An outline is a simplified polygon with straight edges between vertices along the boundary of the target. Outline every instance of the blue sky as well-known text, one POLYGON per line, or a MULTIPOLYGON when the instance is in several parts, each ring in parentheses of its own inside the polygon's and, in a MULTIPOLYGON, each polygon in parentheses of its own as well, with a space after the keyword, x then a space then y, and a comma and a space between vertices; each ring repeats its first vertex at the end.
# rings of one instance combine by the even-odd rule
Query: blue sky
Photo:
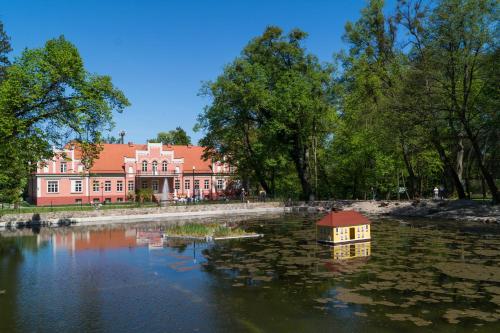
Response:
POLYGON ((310 33, 305 47, 324 61, 331 61, 333 53, 344 47, 341 39, 345 23, 356 20, 362 7, 367 3, 363 0, 271 1, 215 1, 174 0, 170 1, 85 0, 0 0, 0 19, 11 38, 15 56, 25 48, 40 47, 48 39, 63 35, 77 46, 89 71, 112 76, 115 85, 124 91, 133 105, 122 114, 117 114, 114 135, 123 128, 127 133, 125 141, 144 142, 159 132, 181 126, 191 135, 196 143, 203 133, 193 133, 192 129, 197 117, 209 100, 197 95, 203 81, 213 80, 222 72, 223 66, 233 60, 250 39, 262 33, 267 25, 278 25, 286 31, 296 27, 310 33))

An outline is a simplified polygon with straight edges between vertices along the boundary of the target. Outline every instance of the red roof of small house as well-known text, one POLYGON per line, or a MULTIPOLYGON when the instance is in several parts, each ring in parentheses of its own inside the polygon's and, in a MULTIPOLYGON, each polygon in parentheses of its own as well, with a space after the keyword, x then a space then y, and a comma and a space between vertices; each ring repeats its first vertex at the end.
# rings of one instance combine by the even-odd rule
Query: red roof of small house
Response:
POLYGON ((370 224, 371 222, 370 220, 361 214, 355 211, 340 211, 336 212, 332 212, 328 214, 316 223, 317 226, 337 227, 352 226, 370 224))

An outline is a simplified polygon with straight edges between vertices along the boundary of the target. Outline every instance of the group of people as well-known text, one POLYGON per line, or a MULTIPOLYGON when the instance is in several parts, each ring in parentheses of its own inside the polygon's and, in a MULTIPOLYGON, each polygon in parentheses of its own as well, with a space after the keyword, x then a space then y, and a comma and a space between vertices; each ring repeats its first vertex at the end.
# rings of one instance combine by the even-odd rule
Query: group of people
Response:
POLYGON ((445 190, 443 186, 440 186, 439 189, 436 185, 433 190, 433 198, 436 200, 443 200, 445 197, 445 190))

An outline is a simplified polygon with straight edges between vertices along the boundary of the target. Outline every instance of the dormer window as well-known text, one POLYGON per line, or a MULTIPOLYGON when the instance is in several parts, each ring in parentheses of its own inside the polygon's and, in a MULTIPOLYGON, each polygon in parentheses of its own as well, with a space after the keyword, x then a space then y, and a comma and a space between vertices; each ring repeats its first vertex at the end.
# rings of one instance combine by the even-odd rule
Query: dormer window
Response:
POLYGON ((66 173, 67 169, 67 167, 66 162, 61 162, 60 165, 60 172, 62 173, 66 173))
POLYGON ((142 171, 145 172, 147 171, 147 163, 148 165, 147 161, 143 161, 142 164, 142 171))
POLYGON ((167 169, 168 165, 167 161, 163 161, 162 164, 162 170, 163 172, 167 172, 167 169))

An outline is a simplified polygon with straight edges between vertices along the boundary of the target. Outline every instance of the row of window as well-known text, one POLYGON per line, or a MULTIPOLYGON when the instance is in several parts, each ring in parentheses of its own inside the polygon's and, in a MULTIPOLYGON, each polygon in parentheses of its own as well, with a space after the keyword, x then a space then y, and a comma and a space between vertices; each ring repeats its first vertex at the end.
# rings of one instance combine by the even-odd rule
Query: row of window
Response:
MULTIPOLYGON (((67 171, 67 163, 65 162, 60 162, 60 172, 62 173, 66 173, 67 171)), ((162 172, 167 172, 168 168, 168 163, 167 161, 163 161, 161 166, 162 172)), ((141 168, 143 172, 147 172, 148 170, 148 162, 143 160, 142 164, 142 168, 141 168)), ((152 171, 157 173, 158 169, 158 162, 153 160, 152 165, 152 171)), ((80 164, 78 167, 78 171, 80 172, 84 169, 83 168, 80 164)), ((178 166, 176 169, 176 173, 178 173, 178 166)))
MULTIPOLYGON (((47 183, 47 193, 59 193, 59 181, 55 180, 49 180, 47 183)), ((76 193, 81 193, 83 189, 82 184, 82 180, 71 180, 71 192, 76 193)), ((105 181, 103 185, 103 190, 106 192, 111 192, 112 185, 111 181, 105 181)), ((101 188, 101 183, 98 181, 93 181, 92 188, 94 192, 99 192, 101 188)), ((116 192, 123 192, 123 181, 116 181, 116 192)), ((133 192, 134 188, 134 181, 128 181, 128 190, 133 192)))
MULTIPOLYGON (((93 192, 98 192, 102 189, 106 192, 111 192, 112 186, 112 181, 106 181, 102 184, 101 182, 97 181, 93 181, 92 188, 93 192)), ((49 180, 47 183, 47 193, 59 193, 59 181, 55 180, 49 180)), ((71 180, 71 191, 74 193, 81 193, 83 190, 82 184, 82 180, 71 180)), ((122 181, 116 181, 116 192, 123 192, 124 185, 122 181)), ((155 192, 159 190, 159 182, 156 180, 152 180, 152 188, 155 192)), ((222 190, 224 186, 223 180, 218 178, 216 187, 218 190, 222 190)), ((134 181, 128 181, 128 191, 134 191, 135 187, 134 181)), ((185 179, 184 188, 187 190, 191 188, 191 182, 189 179, 185 179)), ((174 184, 175 190, 180 190, 180 180, 175 178, 174 184)), ((204 190, 210 190, 210 184, 209 180, 204 180, 204 190)), ((200 180, 194 180, 194 189, 200 189, 200 180)), ((148 181, 143 181, 141 185, 142 189, 148 188, 148 181)))
MULTIPOLYGON (((368 231, 368 225, 363 226, 365 227, 362 226, 358 226, 357 228, 357 232, 362 232, 363 230, 363 229, 367 231, 368 231)), ((344 233, 348 233, 348 229, 344 228, 340 228, 340 232, 341 234, 344 233)), ((335 228, 335 233, 338 234, 339 232, 339 228, 335 228)))
MULTIPOLYGON (((148 163, 147 161, 143 161, 142 164, 142 171, 144 172, 148 171, 148 163)), ((153 161, 152 164, 152 171, 154 172, 158 171, 158 163, 157 161, 153 161)), ((163 161, 162 164, 162 171, 165 172, 167 171, 168 167, 168 163, 167 161, 163 161)))

